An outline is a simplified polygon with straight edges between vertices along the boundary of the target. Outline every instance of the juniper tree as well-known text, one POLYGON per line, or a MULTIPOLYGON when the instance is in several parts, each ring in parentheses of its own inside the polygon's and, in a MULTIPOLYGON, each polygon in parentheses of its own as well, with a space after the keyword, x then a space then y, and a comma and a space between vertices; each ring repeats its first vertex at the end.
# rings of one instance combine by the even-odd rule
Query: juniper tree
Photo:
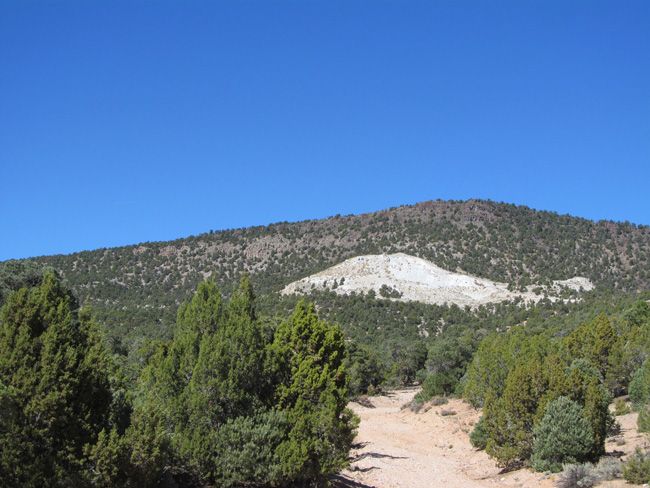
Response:
POLYGON ((272 367, 277 384, 275 395, 277 408, 286 412, 291 428, 286 439, 278 448, 284 476, 298 480, 318 479, 336 472, 346 465, 348 454, 354 435, 355 424, 353 415, 347 408, 347 376, 344 365, 345 357, 345 345, 341 329, 318 319, 313 305, 300 301, 289 319, 281 323, 276 332, 272 348, 272 367))
POLYGON ((111 413, 112 395, 109 375, 111 368, 110 358, 103 346, 97 327, 88 314, 78 312, 78 305, 73 295, 63 287, 54 272, 46 272, 40 283, 30 288, 22 288, 9 295, 0 312, 0 402, 4 406, 0 431, 0 478, 9 486, 41 486, 82 485, 87 481, 84 476, 85 456, 84 451, 96 443, 101 430, 111 430, 111 413))

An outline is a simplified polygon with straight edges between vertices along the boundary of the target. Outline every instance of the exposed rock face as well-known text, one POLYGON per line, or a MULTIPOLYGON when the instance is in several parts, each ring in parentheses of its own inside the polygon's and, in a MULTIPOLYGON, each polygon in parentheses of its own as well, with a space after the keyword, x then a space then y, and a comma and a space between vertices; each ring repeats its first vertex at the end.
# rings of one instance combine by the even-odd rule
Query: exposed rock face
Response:
MULTIPOLYGON (((287 285, 283 290, 284 294, 299 294, 308 293, 313 289, 329 289, 339 294, 375 292, 378 296, 408 301, 418 301, 431 304, 451 304, 474 307, 483 304, 515 299, 520 297, 527 301, 538 301, 543 295, 532 292, 533 286, 524 292, 509 291, 507 284, 465 274, 445 270, 426 260, 402 253, 385 255, 367 255, 354 257, 330 268, 287 285)), ((567 280, 556 281, 553 286, 543 289, 552 300, 564 287, 575 290, 589 290, 594 287, 587 278, 575 277, 567 280)))

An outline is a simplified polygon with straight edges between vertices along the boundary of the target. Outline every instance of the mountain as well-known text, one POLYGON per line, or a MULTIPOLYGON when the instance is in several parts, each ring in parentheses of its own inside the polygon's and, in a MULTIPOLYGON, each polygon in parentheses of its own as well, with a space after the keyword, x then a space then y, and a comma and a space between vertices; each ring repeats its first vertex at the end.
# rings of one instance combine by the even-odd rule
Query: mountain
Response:
MULTIPOLYGON (((28 259, 25 263, 56 268, 85 304, 91 305, 107 326, 127 329, 168 327, 174 320, 177 305, 188 297, 199 281, 211 275, 227 294, 242 273, 251 273, 258 295, 263 296, 278 292, 291 283, 360 255, 403 253, 426 260, 447 271, 464 273, 523 289, 534 284, 549 286, 555 281, 581 276, 591 281, 597 288, 624 291, 650 289, 650 227, 607 221, 595 221, 491 201, 470 200, 466 201, 432 201, 359 215, 339 216, 293 223, 283 222, 270 225, 207 233, 167 242, 147 242, 135 245, 28 259)), ((12 263, 0 263, 0 272, 12 263)))

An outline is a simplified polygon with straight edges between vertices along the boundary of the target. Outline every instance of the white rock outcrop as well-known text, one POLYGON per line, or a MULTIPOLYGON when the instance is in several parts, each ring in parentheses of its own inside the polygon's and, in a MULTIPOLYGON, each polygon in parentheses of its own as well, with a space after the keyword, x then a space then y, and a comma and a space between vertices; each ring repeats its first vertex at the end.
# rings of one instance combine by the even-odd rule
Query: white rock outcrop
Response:
MULTIPOLYGON (((380 297, 381 287, 387 287, 393 291, 392 295, 395 299, 433 304, 455 304, 462 307, 467 306, 474 307, 484 304, 510 300, 520 297, 527 301, 538 301, 544 296, 532 292, 533 287, 529 287, 527 292, 516 292, 507 290, 507 284, 465 274, 444 270, 431 262, 420 258, 402 253, 387 255, 367 255, 354 257, 325 270, 287 285, 281 293, 288 294, 305 294, 315 289, 323 290, 328 289, 340 294, 359 293, 367 293, 372 290, 380 297)), ((576 277, 566 280, 556 281, 551 289, 545 289, 550 297, 563 287, 578 290, 582 289, 586 291, 593 288, 593 284, 586 278, 576 277)))

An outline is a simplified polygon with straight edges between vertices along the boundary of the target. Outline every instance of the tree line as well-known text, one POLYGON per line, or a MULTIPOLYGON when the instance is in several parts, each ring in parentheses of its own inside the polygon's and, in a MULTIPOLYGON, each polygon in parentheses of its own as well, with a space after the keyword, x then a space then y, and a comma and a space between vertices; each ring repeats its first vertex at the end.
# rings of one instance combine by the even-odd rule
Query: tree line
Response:
POLYGON ((258 316, 250 280, 243 278, 229 300, 225 300, 212 280, 200 283, 191 299, 179 308, 172 339, 150 343, 142 354, 143 366, 133 385, 105 344, 100 327, 53 272, 46 272, 39 280, 8 294, 0 311, 0 475, 3 486, 49 487, 68 486, 275 486, 313 486, 345 467, 357 420, 346 407, 348 396, 347 352, 341 329, 319 319, 312 304, 298 302, 291 314, 278 323, 258 316))

